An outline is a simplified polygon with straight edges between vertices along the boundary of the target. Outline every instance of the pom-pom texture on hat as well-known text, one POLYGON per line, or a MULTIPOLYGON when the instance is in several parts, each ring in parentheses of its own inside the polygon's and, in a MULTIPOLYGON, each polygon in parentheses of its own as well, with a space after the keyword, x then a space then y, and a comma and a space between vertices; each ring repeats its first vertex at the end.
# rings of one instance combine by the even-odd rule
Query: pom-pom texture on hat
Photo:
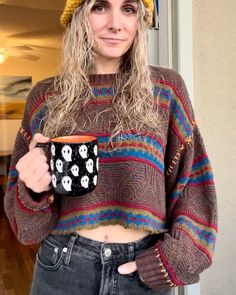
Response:
MULTIPOLYGON (((65 28, 67 27, 71 20, 73 14, 75 10, 84 0, 67 0, 65 7, 60 19, 61 25, 65 28)), ((154 7, 154 5, 153 0, 142 0, 144 4, 145 7, 149 10, 150 10, 151 15, 153 15, 154 7)))

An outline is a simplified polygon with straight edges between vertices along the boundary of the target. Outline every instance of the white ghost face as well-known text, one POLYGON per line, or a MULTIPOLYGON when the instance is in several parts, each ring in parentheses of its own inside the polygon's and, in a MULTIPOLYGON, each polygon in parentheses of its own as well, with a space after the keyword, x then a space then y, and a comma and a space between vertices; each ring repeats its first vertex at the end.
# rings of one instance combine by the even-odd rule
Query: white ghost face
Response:
POLYGON ((97 158, 96 163, 96 168, 98 172, 99 169, 99 158, 97 158))
POLYGON ((56 177, 53 173, 52 175, 52 184, 55 189, 57 185, 56 180, 57 182, 56 177))
POLYGON ((89 159, 86 163, 86 168, 89 173, 93 173, 93 168, 94 164, 92 159, 89 159))
POLYGON ((54 162, 52 158, 50 161, 50 167, 53 172, 54 169, 54 162))
POLYGON ((71 171, 74 176, 77 177, 79 176, 79 167, 77 165, 73 165, 71 168, 71 171))
POLYGON ((56 162, 56 167, 58 172, 61 173, 63 172, 63 164, 62 160, 58 159, 56 162))
POLYGON ((62 184, 63 188, 67 191, 71 191, 72 180, 71 179, 69 176, 64 176, 62 179, 62 184))
POLYGON ((65 161, 69 162, 72 161, 72 148, 68 145, 64 145, 66 146, 63 146, 61 153, 62 151, 62 155, 65 160, 65 161))
POLYGON ((51 144, 51 153, 54 157, 55 155, 55 150, 56 152, 55 145, 53 144, 51 144))
POLYGON ((96 157, 98 153, 98 146, 96 144, 94 147, 94 153, 96 157))
POLYGON ((93 179, 93 182, 96 187, 97 184, 97 175, 95 175, 93 179))
POLYGON ((85 188, 88 188, 89 182, 89 177, 87 176, 83 176, 81 180, 81 186, 85 188))
POLYGON ((82 145, 79 149, 79 153, 82 158, 85 159, 88 157, 87 152, 88 154, 88 149, 86 145, 82 145))

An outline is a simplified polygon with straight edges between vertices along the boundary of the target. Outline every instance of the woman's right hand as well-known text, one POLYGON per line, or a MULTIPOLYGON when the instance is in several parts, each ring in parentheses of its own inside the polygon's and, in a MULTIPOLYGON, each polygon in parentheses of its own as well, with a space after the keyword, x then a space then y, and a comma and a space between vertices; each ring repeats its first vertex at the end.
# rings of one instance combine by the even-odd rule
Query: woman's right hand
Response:
POLYGON ((26 186, 35 192, 39 193, 50 190, 51 176, 49 172, 49 166, 47 162, 47 158, 45 154, 41 148, 36 147, 36 143, 46 143, 50 141, 50 138, 46 137, 39 133, 34 135, 34 136, 29 146, 29 152, 24 155, 16 164, 16 168, 19 173, 19 179, 24 182, 26 186))

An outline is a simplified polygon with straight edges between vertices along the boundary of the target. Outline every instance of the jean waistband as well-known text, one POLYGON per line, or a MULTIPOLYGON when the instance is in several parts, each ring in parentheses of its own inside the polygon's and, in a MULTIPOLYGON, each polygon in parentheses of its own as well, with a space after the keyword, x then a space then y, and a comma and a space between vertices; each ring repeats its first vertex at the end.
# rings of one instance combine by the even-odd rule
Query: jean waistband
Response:
POLYGON ((161 234, 151 234, 139 240, 133 242, 125 243, 111 243, 101 242, 93 240, 83 237, 78 234, 73 234, 71 235, 49 235, 46 239, 47 242, 56 247, 65 247, 69 248, 69 251, 86 255, 94 258, 98 258, 106 262, 118 260, 132 260, 142 251, 155 245, 161 234))

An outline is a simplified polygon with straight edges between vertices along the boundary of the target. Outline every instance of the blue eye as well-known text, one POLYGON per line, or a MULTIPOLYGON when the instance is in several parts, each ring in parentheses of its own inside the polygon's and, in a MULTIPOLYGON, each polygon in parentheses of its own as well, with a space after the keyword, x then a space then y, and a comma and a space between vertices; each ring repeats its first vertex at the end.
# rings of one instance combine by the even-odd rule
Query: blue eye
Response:
POLYGON ((105 9, 104 5, 98 4, 97 4, 92 7, 92 11, 97 12, 104 12, 105 10, 105 9))
POLYGON ((124 9, 125 13, 130 15, 131 14, 135 14, 137 12, 135 8, 131 6, 126 6, 124 9))

